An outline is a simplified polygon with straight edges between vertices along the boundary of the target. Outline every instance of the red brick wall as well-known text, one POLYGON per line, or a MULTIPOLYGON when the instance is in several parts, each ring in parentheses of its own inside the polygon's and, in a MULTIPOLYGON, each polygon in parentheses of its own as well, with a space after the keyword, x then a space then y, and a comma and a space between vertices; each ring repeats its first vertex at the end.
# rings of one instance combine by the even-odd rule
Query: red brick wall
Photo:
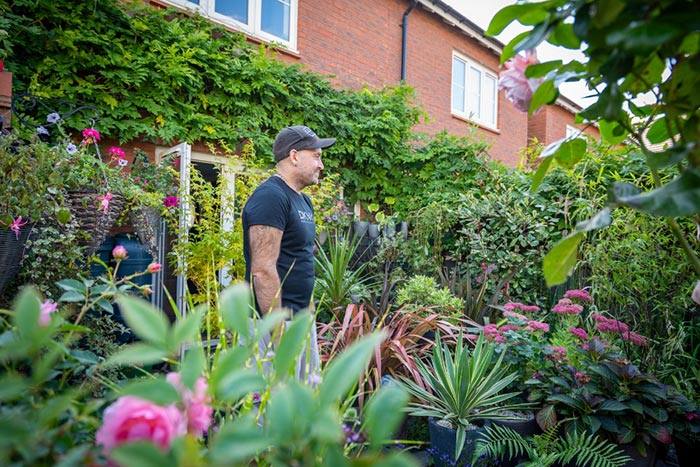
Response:
POLYGON ((528 126, 528 138, 531 142, 535 137, 540 143, 547 144, 566 136, 566 131, 567 125, 575 127, 596 138, 601 137, 597 127, 578 124, 574 124, 574 115, 560 105, 552 105, 544 107, 538 114, 531 117, 528 126))
MULTIPOLYGON (((285 62, 301 64, 312 71, 329 77, 332 83, 341 88, 359 89, 366 86, 374 90, 398 84, 401 76, 402 18, 410 3, 406 0, 300 0, 298 10, 298 28, 297 53, 280 52, 277 57, 285 62)), ((499 92, 497 130, 478 126, 473 123, 452 115, 450 110, 452 53, 457 51, 496 73, 499 69, 499 56, 442 19, 419 5, 408 15, 406 82, 416 90, 418 102, 428 114, 428 120, 415 129, 433 134, 445 129, 453 134, 488 141, 490 156, 512 166, 517 165, 521 149, 528 144, 528 115, 517 110, 499 92)), ((553 139, 565 136, 566 122, 563 122, 561 135, 553 139)), ((553 134, 544 129, 548 138, 553 134)), ((569 115, 568 121, 573 122, 573 116, 569 115)), ((160 0, 150 0, 157 5, 160 0)))
MULTIPOLYGON (((410 2, 403 0, 357 0, 353 2, 338 0, 307 0, 299 3, 298 55, 283 54, 282 59, 289 63, 301 63, 317 73, 336 76, 331 80, 338 86, 358 89, 365 85, 373 89, 399 84, 401 75, 402 18, 410 2)), ((433 134, 443 130, 462 136, 472 136, 490 143, 489 155, 512 166, 517 163, 519 149, 527 144, 527 119, 499 94, 499 131, 479 127, 461 118, 453 116, 450 110, 452 54, 455 50, 480 63, 489 69, 497 73, 499 58, 496 53, 482 46, 419 5, 408 15, 408 29, 406 68, 406 82, 416 90, 418 102, 428 114, 428 120, 415 129, 433 134)))

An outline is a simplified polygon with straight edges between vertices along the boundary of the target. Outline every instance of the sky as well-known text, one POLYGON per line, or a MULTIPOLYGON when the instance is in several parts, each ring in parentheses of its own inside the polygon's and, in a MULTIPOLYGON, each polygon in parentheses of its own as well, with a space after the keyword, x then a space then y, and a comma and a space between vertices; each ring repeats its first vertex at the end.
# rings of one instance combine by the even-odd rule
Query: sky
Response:
MULTIPOLYGON (((493 16, 504 7, 516 3, 516 0, 442 0, 446 3, 483 29, 486 30, 493 16)), ((547 44, 542 44, 537 48, 538 58, 542 61, 561 59, 565 62, 575 59, 583 60, 584 56, 581 52, 564 49, 547 44)), ((592 104, 591 99, 584 98, 590 93, 582 82, 577 83, 564 83, 560 88, 560 92, 565 96, 584 107, 592 104)), ((518 23, 511 25, 496 37, 501 43, 506 44, 516 35, 526 29, 518 23)))

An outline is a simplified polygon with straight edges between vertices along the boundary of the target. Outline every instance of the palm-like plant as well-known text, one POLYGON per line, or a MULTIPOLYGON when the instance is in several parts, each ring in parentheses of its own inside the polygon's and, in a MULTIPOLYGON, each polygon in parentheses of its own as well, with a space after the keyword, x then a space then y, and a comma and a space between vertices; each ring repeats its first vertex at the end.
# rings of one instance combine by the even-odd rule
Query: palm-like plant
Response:
POLYGON ((459 458, 465 443, 467 428, 478 420, 498 419, 504 417, 499 413, 503 410, 524 408, 527 404, 512 402, 519 392, 500 393, 517 378, 517 373, 508 373, 508 369, 503 363, 503 353, 494 360, 494 347, 480 334, 472 350, 465 346, 461 331, 453 352, 443 343, 438 332, 429 364, 419 360, 415 362, 421 377, 418 382, 404 377, 400 378, 401 383, 416 399, 407 406, 413 416, 425 416, 448 421, 456 431, 456 446, 455 459, 459 458))
POLYGON ((558 436, 556 426, 550 428, 542 434, 529 437, 524 437, 510 428, 498 425, 486 427, 483 437, 477 441, 477 446, 473 454, 474 461, 483 455, 492 458, 517 457, 525 456, 530 460, 520 464, 520 467, 547 467, 555 464, 562 465, 567 465, 575 458, 575 465, 583 467, 619 467, 624 465, 632 459, 623 453, 619 446, 591 434, 575 432, 564 438, 558 436))
POLYGON ((347 304, 351 303, 351 294, 358 291, 365 281, 363 274, 367 264, 353 265, 352 260, 360 244, 361 237, 352 235, 346 236, 335 235, 329 237, 326 253, 325 247, 319 244, 317 246, 317 255, 315 259, 316 269, 316 278, 314 294, 318 302, 318 310, 328 308, 335 317, 340 314, 347 304))

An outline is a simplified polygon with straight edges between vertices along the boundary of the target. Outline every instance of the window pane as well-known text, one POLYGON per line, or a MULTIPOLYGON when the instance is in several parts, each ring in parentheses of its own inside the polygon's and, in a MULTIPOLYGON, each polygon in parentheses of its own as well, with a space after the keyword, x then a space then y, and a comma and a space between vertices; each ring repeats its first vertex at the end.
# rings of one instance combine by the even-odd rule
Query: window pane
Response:
POLYGON ((192 3, 196 5, 199 5, 199 0, 188 0, 189 3, 192 3))
POLYGON ((488 75, 484 75, 483 100, 483 105, 482 109, 483 111, 482 120, 487 123, 496 125, 496 97, 497 93, 496 88, 496 79, 493 77, 488 75))
POLYGON ((469 75, 469 81, 468 85, 469 89, 469 114, 475 118, 481 118, 481 73, 478 69, 470 68, 469 75))
POLYGON ((289 40, 290 34, 290 0, 262 0, 261 17, 261 30, 287 41, 289 40))
POLYGON ((215 0, 215 12, 228 16, 241 23, 248 24, 249 9, 248 0, 215 0))
POLYGON ((465 82, 466 64, 462 61, 456 58, 453 58, 452 81, 452 104, 451 102, 452 109, 464 113, 465 111, 465 82))

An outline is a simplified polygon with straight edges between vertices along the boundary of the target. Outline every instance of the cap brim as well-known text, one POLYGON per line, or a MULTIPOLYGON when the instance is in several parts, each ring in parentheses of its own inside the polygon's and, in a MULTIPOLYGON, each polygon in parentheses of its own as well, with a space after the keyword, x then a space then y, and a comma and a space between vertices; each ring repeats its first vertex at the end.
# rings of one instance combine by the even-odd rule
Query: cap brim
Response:
POLYGON ((309 147, 309 149, 325 149, 332 146, 336 141, 336 138, 319 138, 317 142, 314 143, 312 147, 309 147))

